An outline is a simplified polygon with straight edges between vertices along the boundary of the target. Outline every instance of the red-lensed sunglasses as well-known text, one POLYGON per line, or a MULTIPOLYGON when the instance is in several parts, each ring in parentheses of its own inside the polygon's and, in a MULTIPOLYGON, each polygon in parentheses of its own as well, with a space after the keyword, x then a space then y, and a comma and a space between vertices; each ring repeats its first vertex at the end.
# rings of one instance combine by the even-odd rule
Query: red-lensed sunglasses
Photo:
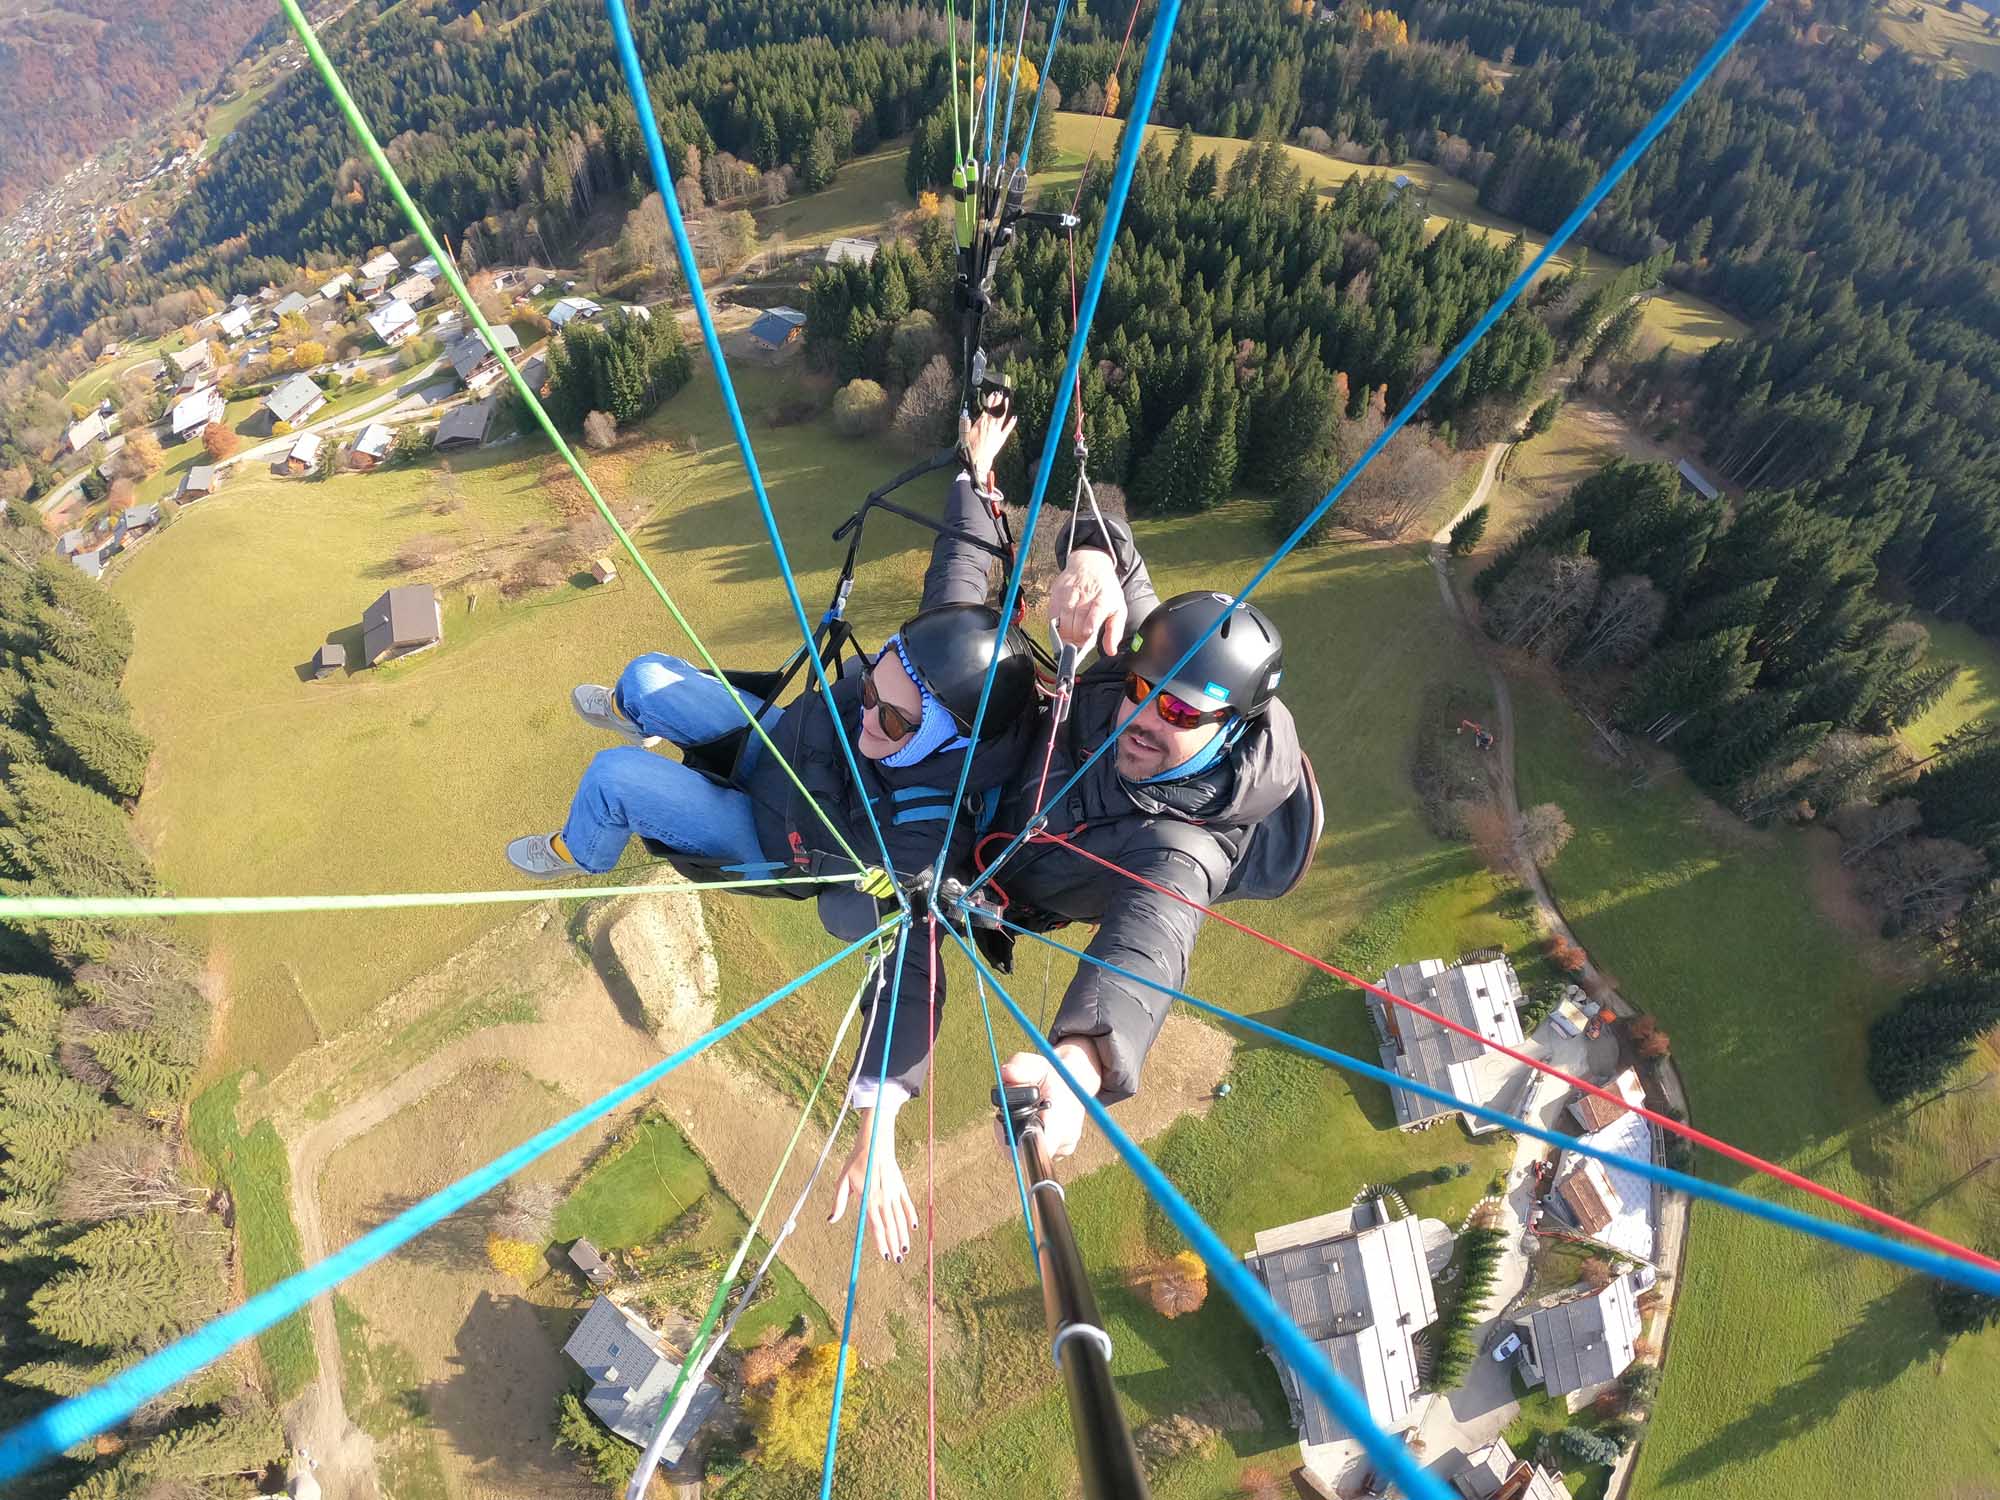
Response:
POLYGON ((876 688, 874 680, 874 666, 862 675, 860 696, 864 709, 878 710, 878 721, 885 736, 893 740, 902 740, 914 734, 920 723, 911 723, 901 710, 883 700, 876 688))
MULTIPOLYGON (((1176 729, 1192 729, 1202 724, 1226 720, 1233 713, 1232 709, 1201 710, 1163 689, 1153 701, 1160 718, 1176 729)), ((1139 704, 1152 692, 1153 684, 1137 673, 1127 673, 1125 680, 1125 691, 1129 702, 1139 704)))

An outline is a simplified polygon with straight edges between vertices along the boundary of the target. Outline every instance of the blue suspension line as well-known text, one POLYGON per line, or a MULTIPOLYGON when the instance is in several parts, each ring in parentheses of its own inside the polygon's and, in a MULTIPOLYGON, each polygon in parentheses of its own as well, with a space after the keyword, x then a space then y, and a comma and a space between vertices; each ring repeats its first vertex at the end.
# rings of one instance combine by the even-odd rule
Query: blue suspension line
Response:
POLYGON ((1382 1474, 1412 1500, 1452 1500, 1450 1491, 1411 1454, 1405 1445, 1375 1423, 1362 1396, 1336 1372, 1314 1343, 1279 1309, 1266 1290, 1094 1096, 1081 1087, 1034 1024, 958 933, 946 926, 977 970, 986 976, 1008 1011, 1131 1169, 1144 1188, 1207 1265, 1211 1275, 1305 1385, 1324 1401, 1336 1419, 1358 1440, 1382 1474))
MULTIPOLYGON (((1150 36, 1109 190, 1091 265, 1076 314, 1063 375, 1057 388, 1021 538, 999 614, 1003 629, 1012 620, 1027 560, 1058 450, 1065 440, 1065 425, 1089 334, 1143 142, 1145 122, 1151 114, 1180 7, 1180 0, 1162 0, 1150 36)), ((972 760, 1000 661, 997 651, 985 674, 953 803, 954 811, 964 803, 972 760)), ((933 888, 942 882, 947 836, 933 871, 933 888)), ((972 887, 975 891, 989 876, 983 876, 972 887)))
POLYGON ((303 1269, 93 1389, 54 1405, 0 1437, 0 1483, 11 1479, 128 1418, 143 1405, 206 1367, 243 1341, 267 1329, 439 1223, 647 1089, 680 1066, 751 1021, 905 920, 900 914, 682 1048, 490 1162, 416 1204, 312 1266, 303 1269))
MULTIPOLYGON (((1323 499, 1301 520, 1235 598, 1245 602, 1461 363, 1678 114, 1695 91, 1736 44, 1765 7, 1767 0, 1749 0, 1685 79, 1562 224, 1547 243, 1462 338, 1323 499)), ((1048 799, 1047 808, 1061 806, 1064 796, 1117 741, 1126 726, 1132 723, 1232 615, 1225 610, 1198 636, 1149 693, 1048 799)), ((1046 811, 1018 832, 968 890, 977 891, 1002 867, 1015 848, 1047 822, 1046 811)), ((1144 119, 1135 109, 1131 121, 1144 119)))
MULTIPOLYGON (((615 45, 683 272, 690 290, 699 325, 757 506, 772 544, 785 590, 843 755, 857 788, 864 785, 850 737, 832 698, 832 690, 802 602, 713 321, 691 243, 688 236, 623 0, 605 0, 615 45)), ((892 876, 896 874, 872 801, 864 796, 862 803, 882 859, 882 868, 892 876)), ((899 889, 896 901, 905 902, 899 889)))
MULTIPOLYGON (((1002 1123, 1014 1172, 1027 1239, 1030 1258, 1039 1278, 1041 1274, 1039 1254, 1033 1220, 1026 1193, 1025 1176, 1021 1163, 1011 1110, 1001 1109, 998 1113, 1002 1123)), ((991 1018, 983 974, 974 974, 993 1070, 996 1088, 1005 1089, 991 1018)))
POLYGON ((1820 1218, 1644 1160, 1613 1152, 1486 1107, 1461 1100, 1446 1091, 1330 1049, 1157 982, 1002 918, 1003 925, 1049 946, 1317 1060, 1488 1121, 1509 1130, 1612 1165, 1662 1185, 1839 1246, 1994 1295, 2000 1295, 2000 1272, 1841 1222, 1820 1218))
MULTIPOLYGON (((887 1022, 882 1032, 883 1058, 877 1082, 877 1106, 870 1113, 867 1150, 861 1194, 856 1206, 856 1222, 824 1456, 820 1493, 821 1500, 829 1500, 833 1482, 851 1336, 857 1299, 863 1242, 868 1226, 868 1207, 873 1178, 877 1134, 881 1121, 880 1090, 885 1085, 904 968, 904 956, 912 924, 907 918, 899 918, 895 955, 896 971, 891 984, 887 1022)), ((933 984, 938 957, 932 956, 933 984)), ((857 1077, 862 1060, 857 1058, 857 1077)))
POLYGON ((1058 0, 1057 7, 1021 151, 1021 163, 1025 167, 1028 161, 1057 41, 1063 25, 1069 0, 1058 0))
MULTIPOLYGON (((1026 24, 1031 0, 1022 0, 1022 9, 1018 28, 1013 68, 1008 81, 1007 103, 1001 137, 1001 156, 1003 164, 1010 150, 1012 121, 1014 114, 1020 67, 1022 63, 1026 24)), ((1020 165, 1025 166, 1026 162, 1025 148, 1020 158, 1020 165)), ((1051 41, 1053 46, 1054 36, 1052 32, 1051 41)))

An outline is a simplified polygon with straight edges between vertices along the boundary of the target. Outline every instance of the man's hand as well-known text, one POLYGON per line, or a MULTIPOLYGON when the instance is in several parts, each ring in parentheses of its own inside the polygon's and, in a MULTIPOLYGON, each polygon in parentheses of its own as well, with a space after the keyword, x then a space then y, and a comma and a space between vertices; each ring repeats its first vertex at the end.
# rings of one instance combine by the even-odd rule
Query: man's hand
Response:
POLYGON ((991 413, 983 413, 970 423, 963 447, 975 484, 988 491, 993 488, 993 465, 1017 425, 1018 418, 1012 415, 1002 416, 991 413))
POLYGON ((1105 659, 1115 655, 1121 645, 1128 617, 1123 589, 1113 558, 1106 552, 1090 548, 1076 548, 1050 590, 1049 615, 1064 641, 1076 644, 1081 649, 1095 641, 1105 659))
MULTIPOLYGON (((1042 1135, 1051 1161, 1071 1156, 1078 1147, 1085 1118, 1084 1105, 1068 1088, 1040 1052, 1019 1052, 1002 1064, 1001 1077, 1005 1085, 1034 1085, 1040 1090, 1044 1104, 1040 1118, 1042 1135)), ((1079 1085, 1095 1096, 1102 1080, 1102 1068, 1094 1042, 1086 1038, 1073 1038, 1058 1044, 1054 1050, 1079 1085)), ((1004 1151, 1008 1145, 1004 1126, 996 1120, 996 1138, 1004 1151)))
POLYGON ((873 1233, 878 1252, 887 1260, 901 1262, 907 1254, 919 1220, 895 1154, 895 1109, 890 1109, 875 1126, 872 1109, 856 1110, 860 1134, 837 1179, 835 1202, 828 1224, 840 1221, 851 1196, 859 1200, 867 1173, 869 1142, 873 1135, 875 1160, 867 1201, 860 1209, 873 1233))

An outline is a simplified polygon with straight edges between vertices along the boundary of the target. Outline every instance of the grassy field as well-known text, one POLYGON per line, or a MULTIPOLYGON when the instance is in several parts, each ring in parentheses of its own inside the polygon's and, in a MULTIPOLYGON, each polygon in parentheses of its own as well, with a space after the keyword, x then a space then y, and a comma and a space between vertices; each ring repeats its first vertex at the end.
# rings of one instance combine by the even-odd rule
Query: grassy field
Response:
POLYGON ((1617 455, 1649 462, 1672 457, 1606 409, 1588 401, 1567 400, 1549 431, 1516 444, 1504 460, 1504 467, 1488 494, 1489 525, 1475 554, 1475 566, 1498 551, 1522 526, 1559 501, 1575 486, 1617 455))
POLYGON ((160 338, 123 343, 117 357, 101 360, 72 383, 61 399, 66 406, 94 407, 113 392, 119 378, 131 370, 160 359, 166 352, 184 347, 185 341, 176 333, 160 338))
MULTIPOLYGON (((259 1292, 303 1267, 299 1239, 288 1209, 289 1171, 283 1146, 268 1120, 259 1122, 246 1136, 237 1124, 238 1079, 228 1078, 212 1086, 197 1098, 190 1112, 189 1140, 209 1171, 229 1191, 235 1211, 245 1293, 259 1292)), ((304 1314, 294 1314, 260 1336, 257 1343, 279 1400, 286 1400, 302 1391, 317 1376, 318 1368, 304 1314)))
POLYGON ((2000 645, 1963 624, 1919 614, 1918 618, 1931 635, 1930 655, 1933 660, 1959 663, 1965 668, 1948 693, 1938 703, 1902 731, 1905 741, 1920 754, 1927 754, 1951 732, 1971 722, 2000 713, 2000 645))
MULTIPOLYGON (((1287 145, 1286 153, 1310 182, 1324 185, 1330 192, 1353 175, 1409 176, 1415 189, 1424 195, 1433 233, 1451 219, 1466 222, 1502 244, 1521 234, 1529 258, 1541 252, 1548 238, 1478 206, 1477 189, 1426 163, 1413 160, 1399 167, 1365 166, 1287 145)), ((1698 350, 1722 340, 1741 337, 1748 331, 1745 325, 1713 303, 1673 290, 1645 303, 1643 329, 1667 346, 1684 351, 1698 350)), ((1097 117, 1062 110, 1053 117, 1061 158, 1058 165, 1037 179, 1038 185, 1074 183, 1094 137, 1099 161, 1115 149, 1117 131, 1109 122, 1096 134, 1097 117)), ((1196 135, 1196 154, 1215 152, 1224 171, 1248 143, 1234 138, 1196 135)), ((1612 275, 1623 264, 1593 251, 1589 259, 1591 281, 1612 275)), ((1558 274, 1575 266, 1574 252, 1566 250, 1553 258, 1545 274, 1558 274)), ((1170 146, 1173 132, 1161 134, 1163 145, 1170 146)))
MULTIPOLYGON (((2000 1179, 1951 1186, 2000 1127, 2000 1102, 1964 1094, 1922 1109, 1882 1110, 1862 1082, 1865 1024, 1895 997, 1864 965, 1852 942, 1814 908, 1806 835, 1754 834, 1725 819, 1675 775, 1643 791, 1587 753, 1588 731, 1551 697, 1530 687, 1519 707, 1522 800, 1559 802, 1579 832, 1552 872, 1552 885, 1582 940, 1634 1001, 1658 1012, 1688 1084, 1693 1121, 1718 1135, 1963 1241, 1991 1241, 2000 1230, 2000 1179)), ((1944 1497, 1992 1473, 1991 1433, 1980 1416, 2000 1375, 2000 1332, 1941 1345, 1920 1280, 1717 1208, 1696 1208, 1659 1407, 1639 1463, 1635 1496, 1699 1493, 1706 1500, 1833 1493, 1861 1472, 1875 1492, 1944 1497)), ((1761 1193, 1741 1172, 1705 1163, 1704 1172, 1761 1193)))
POLYGON ((1964 3, 1955 11, 1932 0, 1893 0, 1874 11, 1874 33, 1881 42, 1939 62, 1948 76, 1963 77, 1975 71, 2000 72, 2000 39, 1984 30, 1990 11, 1972 3, 1964 3), (1912 13, 1921 10, 1921 21, 1912 13))
POLYGON ((904 182, 907 140, 892 142, 842 165, 829 189, 755 212, 759 237, 763 242, 780 233, 792 249, 821 245, 841 236, 877 236, 886 221, 914 206, 904 182))
POLYGON ((450 1493, 438 1453, 426 1428, 430 1413, 417 1367, 408 1351, 380 1330, 370 1326, 350 1300, 336 1293, 332 1301, 342 1367, 343 1399, 351 1419, 374 1440, 378 1476, 389 1500, 446 1500, 450 1493))

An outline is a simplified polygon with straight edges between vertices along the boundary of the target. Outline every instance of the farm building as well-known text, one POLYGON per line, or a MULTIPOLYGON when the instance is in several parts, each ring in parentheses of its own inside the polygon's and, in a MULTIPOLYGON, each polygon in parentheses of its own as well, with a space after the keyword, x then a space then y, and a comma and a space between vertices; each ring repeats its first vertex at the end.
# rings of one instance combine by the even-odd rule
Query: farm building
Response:
MULTIPOLYGON (((1491 1105, 1523 1070, 1523 1065, 1408 1008, 1369 994, 1366 1001, 1382 1042, 1381 1065, 1468 1103, 1491 1105)), ((1386 973, 1381 986, 1403 999, 1447 1017, 1490 1041, 1518 1048, 1524 1040, 1517 1009, 1521 996, 1519 981, 1505 957, 1450 965, 1434 958, 1397 966, 1386 973)), ((1451 1107, 1408 1091, 1391 1088, 1399 1129, 1421 1129, 1453 1112, 1451 1107)), ((1491 1122, 1462 1114, 1467 1129, 1475 1135, 1495 1129, 1491 1122)))
POLYGON ((385 250, 377 253, 363 262, 359 269, 362 279, 385 278, 397 271, 400 267, 400 261, 394 254, 385 250))
POLYGON ((760 315, 752 324, 749 333, 751 340, 763 350, 773 352, 784 350, 800 338, 807 319, 807 314, 787 306, 776 306, 760 315))
POLYGON ((335 642, 326 642, 316 652, 312 661, 315 679, 324 679, 344 669, 346 665, 346 651, 344 646, 335 642))
POLYGON ((871 265, 879 252, 879 241, 873 238, 855 237, 839 237, 832 240, 826 248, 825 261, 830 265, 850 263, 864 265, 871 265))
POLYGON ((442 605, 431 585, 407 585, 388 590, 371 604, 362 616, 364 662, 371 666, 433 647, 442 641, 442 605))
POLYGON ((326 404, 327 396, 316 383, 304 374, 294 374, 273 389, 265 399, 265 405, 275 420, 294 425, 308 418, 326 404))
POLYGON ((1635 1275, 1627 1272, 1596 1292, 1587 1292, 1535 1310, 1515 1322, 1515 1330, 1524 1342, 1518 1358, 1523 1376, 1555 1396, 1589 1395, 1617 1378, 1632 1363, 1641 1328, 1635 1275))
POLYGON ((177 497, 184 503, 202 498, 215 492, 221 486, 221 471, 216 465, 200 464, 191 467, 184 476, 177 497))
POLYGON ((212 424, 223 420, 227 408, 218 387, 208 386, 184 396, 172 407, 169 419, 170 428, 176 439, 184 438, 187 434, 200 431, 212 424))
POLYGON ((602 308, 591 299, 580 297, 565 297, 558 300, 551 309, 549 315, 552 324, 559 330, 573 320, 594 318, 600 315, 602 308))
POLYGON ((322 435, 315 433, 306 433, 300 435, 293 444, 284 461, 285 470, 295 475, 309 473, 314 469, 319 461, 323 444, 322 435))
POLYGON ((398 347, 417 331, 418 319, 414 310, 405 302, 391 300, 368 316, 367 321, 371 329, 386 347, 398 347))
POLYGON ((486 397, 458 407, 446 414, 435 435, 433 446, 439 452, 480 446, 485 443, 497 403, 493 397, 486 397))
POLYGON ((610 1284, 614 1277, 612 1269, 587 1238, 579 1238, 572 1246, 567 1257, 570 1263, 593 1288, 600 1288, 610 1284))
MULTIPOLYGON (((654 1331, 636 1314, 601 1295, 592 1304, 564 1346, 564 1352, 593 1382, 584 1403, 611 1431, 643 1448, 666 1416, 666 1400, 679 1373, 679 1364, 669 1356, 654 1331)), ((705 1379, 664 1447, 664 1462, 677 1465, 687 1448, 722 1399, 721 1387, 705 1379)))
POLYGON ((376 467, 391 452, 394 441, 394 431, 382 423, 371 423, 361 431, 350 452, 350 464, 356 468, 366 469, 376 467))

